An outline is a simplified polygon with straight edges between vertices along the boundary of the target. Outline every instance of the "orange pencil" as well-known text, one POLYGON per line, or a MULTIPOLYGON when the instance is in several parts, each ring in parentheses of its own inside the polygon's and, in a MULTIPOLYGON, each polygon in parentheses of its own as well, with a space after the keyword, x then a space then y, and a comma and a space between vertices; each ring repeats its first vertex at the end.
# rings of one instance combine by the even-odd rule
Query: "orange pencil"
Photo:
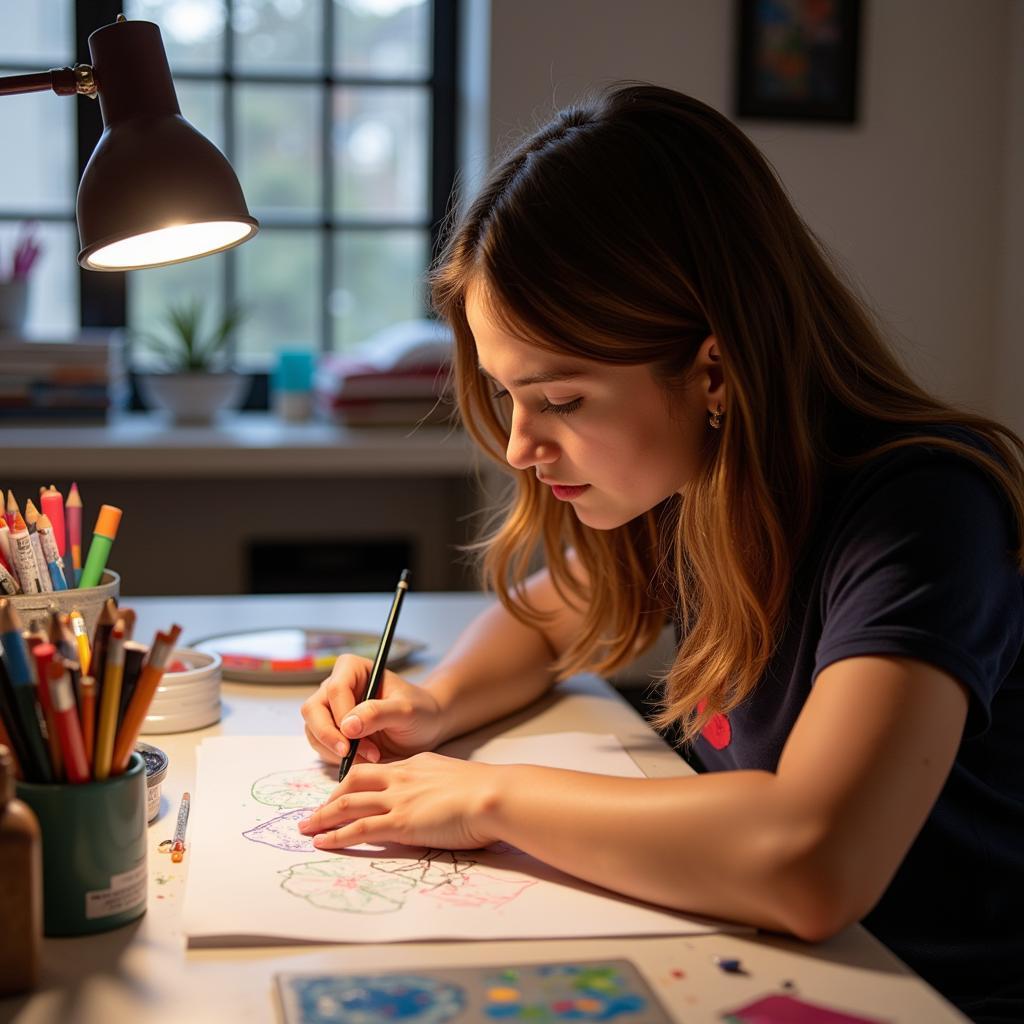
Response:
POLYGON ((163 675, 167 661, 181 633, 181 627, 175 624, 168 633, 158 631, 151 647, 149 657, 144 665, 131 700, 125 712, 124 719, 117 734, 111 768, 112 774, 119 774, 125 771, 153 697, 163 675))
POLYGON ((74 583, 69 577, 69 586, 77 586, 82 569, 81 543, 81 529, 83 505, 76 483, 73 482, 65 506, 68 541, 70 552, 70 575, 74 576, 74 583))
POLYGON ((87 762, 91 765, 94 756, 96 709, 96 687, 94 677, 83 674, 79 680, 80 714, 80 722, 83 739, 83 745, 87 762))
POLYGON ((124 665, 124 622, 119 618, 111 633, 104 671, 104 676, 98 716, 96 745, 93 762, 94 778, 99 781, 109 777, 117 726, 124 665))

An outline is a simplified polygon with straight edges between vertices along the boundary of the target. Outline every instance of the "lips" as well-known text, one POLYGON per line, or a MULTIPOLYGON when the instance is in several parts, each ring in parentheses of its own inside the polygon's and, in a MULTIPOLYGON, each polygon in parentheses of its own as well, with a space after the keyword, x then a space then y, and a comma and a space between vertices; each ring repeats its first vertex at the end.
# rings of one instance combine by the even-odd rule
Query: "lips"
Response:
POLYGON ((590 485, 563 485, 551 484, 552 491, 555 497, 564 501, 570 501, 580 496, 588 489, 590 485))

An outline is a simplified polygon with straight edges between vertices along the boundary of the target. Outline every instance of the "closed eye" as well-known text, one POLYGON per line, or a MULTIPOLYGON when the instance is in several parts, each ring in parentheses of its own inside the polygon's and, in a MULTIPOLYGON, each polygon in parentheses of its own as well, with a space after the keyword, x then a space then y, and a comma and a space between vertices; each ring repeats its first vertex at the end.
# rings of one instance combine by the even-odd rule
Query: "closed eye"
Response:
POLYGON ((549 412, 561 415, 568 415, 573 413, 578 410, 582 403, 583 398, 577 398, 565 403, 557 404, 546 401, 540 410, 543 412, 549 412))

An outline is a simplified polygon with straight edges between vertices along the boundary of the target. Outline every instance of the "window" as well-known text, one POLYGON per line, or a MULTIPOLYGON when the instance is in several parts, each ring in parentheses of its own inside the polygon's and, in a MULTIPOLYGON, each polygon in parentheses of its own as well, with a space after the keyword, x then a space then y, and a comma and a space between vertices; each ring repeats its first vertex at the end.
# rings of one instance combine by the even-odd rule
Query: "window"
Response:
POLYGON ((30 331, 35 336, 69 336, 80 326, 151 326, 171 302, 195 295, 216 311, 236 301, 248 311, 237 342, 239 361, 258 368, 279 345, 307 344, 318 349, 345 349, 389 323, 424 313, 424 273, 433 253, 454 177, 455 0, 108 0, 52 0, 44 5, 22 4, 3 14, 0 75, 88 61, 87 34, 123 13, 160 24, 183 115, 227 154, 239 177, 246 199, 262 228, 255 240, 227 253, 179 265, 119 275, 77 271, 74 199, 77 178, 101 128, 95 104, 45 93, 0 99, 0 132, 19 141, 18 159, 5 161, 0 199, 0 262, 8 252, 20 220, 36 219, 47 249, 31 294, 30 331))

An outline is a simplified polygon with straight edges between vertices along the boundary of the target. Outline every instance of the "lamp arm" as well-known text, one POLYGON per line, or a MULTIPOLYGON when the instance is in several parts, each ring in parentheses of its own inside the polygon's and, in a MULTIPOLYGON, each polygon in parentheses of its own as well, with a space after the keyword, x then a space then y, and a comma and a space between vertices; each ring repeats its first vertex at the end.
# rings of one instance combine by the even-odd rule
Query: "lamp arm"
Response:
POLYGON ((11 95, 50 90, 59 95, 72 95, 81 94, 94 99, 98 96, 92 66, 79 64, 74 66, 21 75, 0 77, 0 95, 11 95))

